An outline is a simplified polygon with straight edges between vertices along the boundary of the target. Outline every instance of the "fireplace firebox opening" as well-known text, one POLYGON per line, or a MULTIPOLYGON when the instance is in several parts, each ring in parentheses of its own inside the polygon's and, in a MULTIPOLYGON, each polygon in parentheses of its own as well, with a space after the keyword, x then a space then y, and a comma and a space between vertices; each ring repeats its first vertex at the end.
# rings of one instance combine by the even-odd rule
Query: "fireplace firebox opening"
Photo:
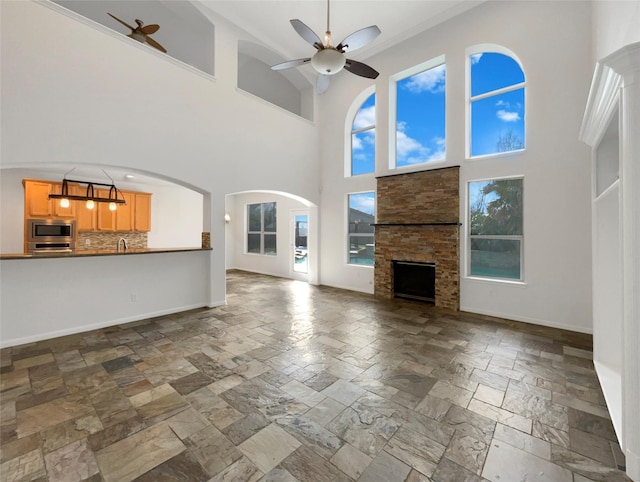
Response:
POLYGON ((393 276, 394 296, 397 298, 403 298, 428 302, 435 303, 435 289, 436 267, 435 263, 414 262, 404 261, 393 261, 393 276))

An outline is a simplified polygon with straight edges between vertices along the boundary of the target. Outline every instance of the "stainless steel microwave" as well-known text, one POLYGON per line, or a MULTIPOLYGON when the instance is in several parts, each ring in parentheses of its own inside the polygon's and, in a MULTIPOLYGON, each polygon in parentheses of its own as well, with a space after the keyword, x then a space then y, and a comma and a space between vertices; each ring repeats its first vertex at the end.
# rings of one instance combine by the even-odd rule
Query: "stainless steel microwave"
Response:
POLYGON ((64 251, 71 251, 75 248, 76 230, 76 224, 75 220, 48 219, 28 219, 27 224, 27 246, 29 252, 64 251))

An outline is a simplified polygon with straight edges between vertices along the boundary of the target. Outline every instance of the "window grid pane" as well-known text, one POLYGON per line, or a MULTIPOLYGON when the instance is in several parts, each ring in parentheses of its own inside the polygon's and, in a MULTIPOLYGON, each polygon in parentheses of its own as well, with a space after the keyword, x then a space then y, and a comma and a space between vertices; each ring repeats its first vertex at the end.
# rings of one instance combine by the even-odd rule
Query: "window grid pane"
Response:
POLYGON ((276 202, 270 203, 263 203, 264 228, 265 232, 276 232, 276 202))
POLYGON ((445 89, 446 83, 446 65, 443 64, 396 82, 396 167, 418 164, 445 159, 446 151, 445 133, 446 107, 445 89))
POLYGON ((468 191, 469 207, 469 275, 501 279, 522 280, 523 208, 523 178, 504 179, 470 182, 468 191))
POLYGON ((480 99, 471 103, 471 156, 477 156, 487 155, 524 149, 525 145, 524 133, 524 87, 516 90, 480 99))
POLYGON ((515 59, 507 55, 493 52, 484 52, 471 55, 469 59, 471 70, 469 91, 470 99, 469 156, 476 157, 523 150, 525 146, 525 78, 523 70, 515 59))
POLYGON ((375 238, 374 239, 375 207, 375 192, 366 192, 364 193, 350 194, 348 197, 348 215, 347 258, 349 264, 368 265, 374 265, 374 260, 375 238))
POLYGON ((261 217, 261 204, 249 204, 248 207, 248 231, 255 231, 260 232, 262 228, 261 217))
POLYGON ((277 225, 277 202, 269 202, 271 203, 253 204, 247 205, 247 253, 256 254, 277 255, 276 233, 277 225))
POLYGON ((352 124, 351 145, 351 167, 350 171, 352 176, 356 175, 374 173, 375 169, 375 93, 369 96, 363 103, 355 116, 352 124))
POLYGON ((495 278, 521 280, 521 251, 522 239, 493 239, 489 237, 485 237, 481 239, 471 237, 470 262, 470 275, 495 278))

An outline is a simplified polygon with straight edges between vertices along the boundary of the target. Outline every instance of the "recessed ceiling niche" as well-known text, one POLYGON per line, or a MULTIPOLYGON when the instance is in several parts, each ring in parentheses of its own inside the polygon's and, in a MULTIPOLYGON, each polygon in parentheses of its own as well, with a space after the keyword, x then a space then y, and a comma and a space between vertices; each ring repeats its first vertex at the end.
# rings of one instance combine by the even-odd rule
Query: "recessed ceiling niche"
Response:
POLYGON ((136 19, 142 20, 145 25, 157 24, 161 27, 150 37, 165 48, 168 55, 210 75, 214 75, 214 25, 190 2, 135 0, 112 1, 108 0, 79 1, 75 0, 51 0, 55 3, 82 16, 92 20, 124 35, 129 35, 131 31, 108 15, 108 12, 132 26, 136 26, 136 19))
POLYGON ((306 119, 313 120, 313 86, 301 73, 294 70, 278 71, 271 70, 270 66, 282 62, 281 58, 267 48, 252 42, 241 40, 238 44, 238 60, 237 85, 239 89, 250 93, 306 119))

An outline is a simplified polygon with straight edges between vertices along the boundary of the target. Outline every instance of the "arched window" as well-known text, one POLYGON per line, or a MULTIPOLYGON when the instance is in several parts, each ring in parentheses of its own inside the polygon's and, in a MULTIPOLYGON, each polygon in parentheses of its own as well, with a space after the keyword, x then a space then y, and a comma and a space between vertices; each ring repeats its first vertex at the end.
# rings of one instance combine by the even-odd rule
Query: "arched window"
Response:
POLYGON ((363 102, 354 117, 351 129, 351 158, 349 175, 353 176, 363 174, 374 173, 375 167, 375 91, 363 102))
POLYGON ((487 156, 506 152, 523 150, 525 146, 525 76, 519 61, 505 49, 497 46, 483 46, 472 50, 468 58, 468 66, 469 132, 467 150, 467 157, 487 156))

